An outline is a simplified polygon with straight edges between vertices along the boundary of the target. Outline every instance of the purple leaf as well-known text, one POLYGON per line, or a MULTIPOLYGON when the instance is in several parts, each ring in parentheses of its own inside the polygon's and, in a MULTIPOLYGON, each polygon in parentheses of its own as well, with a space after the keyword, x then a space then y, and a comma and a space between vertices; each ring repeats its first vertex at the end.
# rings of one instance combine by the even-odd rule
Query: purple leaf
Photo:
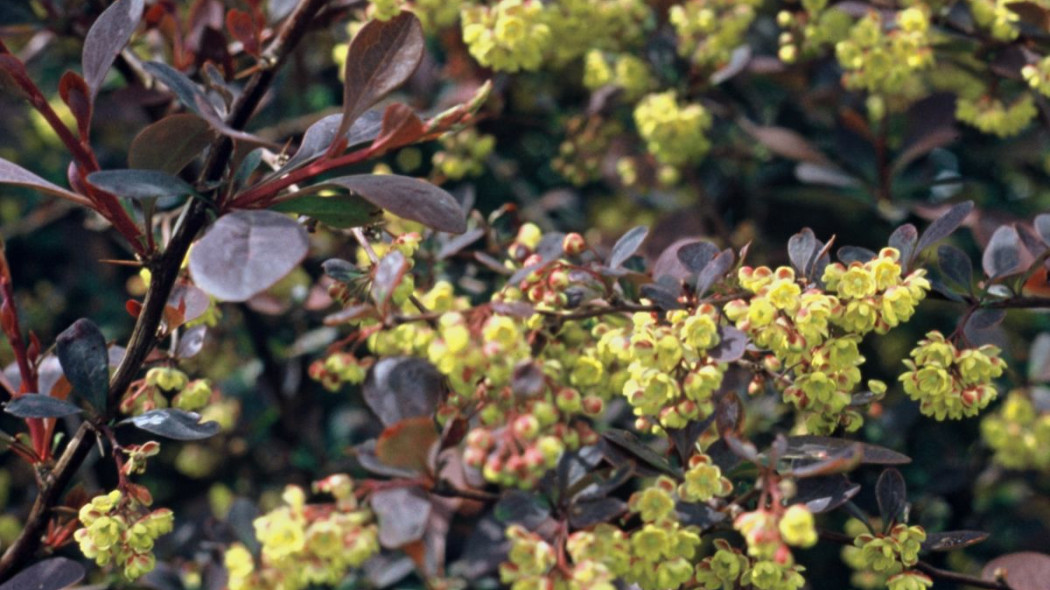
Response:
POLYGON ((77 194, 62 188, 5 159, 0 158, 0 184, 6 184, 35 189, 52 195, 78 202, 84 202, 85 198, 77 194))
POLYGON ((699 274, 696 285, 696 293, 701 298, 717 280, 721 279, 733 266, 736 260, 735 255, 732 249, 727 248, 714 257, 704 268, 699 274))
POLYGON ((1041 214, 1035 217, 1033 224, 1044 244, 1050 246, 1050 214, 1041 214))
POLYGON ((972 288, 973 274, 972 263, 969 257, 959 249, 949 245, 942 245, 937 248, 938 260, 938 264, 945 277, 963 287, 968 291, 972 288))
POLYGON ((966 530, 960 530, 956 531, 951 531, 935 533, 927 533, 927 538, 922 544, 922 551, 951 551, 967 547, 984 541, 989 537, 989 533, 980 531, 966 530))
POLYGON ((159 170, 172 174, 177 174, 204 151, 215 138, 216 134, 207 121, 192 113, 176 113, 154 122, 141 131, 132 141, 128 151, 128 164, 129 168, 159 170))
POLYGON ((173 408, 165 408, 150 411, 121 421, 120 424, 131 424, 142 430, 156 435, 175 440, 186 441, 206 439, 218 433, 220 429, 220 425, 216 421, 200 422, 200 415, 196 413, 173 408))
POLYGON ((420 22, 413 13, 407 11, 385 22, 376 20, 369 21, 352 39, 347 50, 342 117, 334 138, 342 138, 357 118, 385 96, 403 84, 417 68, 423 57, 425 40, 420 22))
POLYGON ((104 337, 98 327, 89 319, 83 318, 78 320, 56 338, 56 351, 64 373, 72 386, 75 393, 83 398, 100 414, 106 409, 109 386, 109 358, 104 337))
POLYGON ((372 285, 372 297, 378 307, 384 308, 409 268, 408 262, 400 251, 391 249, 379 262, 376 266, 374 278, 372 285))
POLYGON ((727 363, 735 361, 741 358, 745 353, 748 342, 748 337, 744 332, 732 326, 720 326, 718 330, 720 338, 719 344, 714 348, 709 351, 709 356, 716 361, 723 363, 727 363))
POLYGON ((89 30, 84 41, 82 56, 83 75, 90 89, 92 100, 97 93, 115 59, 127 44, 141 19, 144 6, 143 0, 116 0, 99 16, 89 30))
POLYGON ((953 206, 929 225, 920 237, 912 257, 954 232, 963 222, 973 209, 973 201, 966 201, 953 206))
POLYGON ((363 386, 362 393, 365 402, 379 418, 384 426, 390 426, 408 418, 433 415, 444 391, 444 378, 430 362, 416 357, 388 357, 379 360, 370 370, 363 386))
POLYGON ((382 546, 391 549, 395 549, 422 538, 426 530, 426 526, 432 507, 426 495, 421 489, 413 487, 399 487, 391 489, 379 490, 372 494, 370 504, 377 517, 379 528, 379 540, 382 546))
POLYGON ((985 273, 989 278, 993 279, 1012 274, 1020 270, 1021 262, 1021 243, 1019 234, 1013 226, 1004 225, 996 229, 986 247, 982 257, 982 267, 985 273))
POLYGON ((909 223, 900 226, 890 235, 887 246, 897 249, 900 254, 900 260, 905 263, 910 260, 915 249, 918 238, 918 232, 915 226, 909 223))
POLYGON ((62 557, 54 557, 39 562, 23 570, 0 586, 0 590, 60 590, 69 587, 83 579, 86 573, 84 567, 75 561, 62 557))
POLYGON ((279 213, 268 211, 235 211, 220 218, 191 249, 189 268, 196 285, 212 296, 225 301, 244 301, 272 286, 294 269, 308 252, 308 240, 305 230, 293 220, 279 213))
POLYGON ((882 472, 876 483, 876 497, 880 514, 885 530, 889 530, 894 524, 902 521, 907 505, 907 492, 904 478, 897 469, 889 468, 882 472))
POLYGON ((800 275, 806 275, 814 257, 820 249, 820 243, 811 229, 807 227, 789 238, 788 245, 788 253, 790 261, 800 275))
POLYGON ((611 250, 606 264, 609 268, 616 269, 620 268, 630 257, 634 255, 647 237, 649 229, 645 226, 637 226, 627 231, 616 243, 611 250))
POLYGON ((993 581, 1000 577, 1004 577, 1011 590, 1045 590, 1050 579, 1050 555, 1029 551, 999 556, 986 564, 982 571, 981 577, 986 580, 993 581))
POLYGON ((378 175, 365 174, 339 177, 325 180, 322 184, 314 187, 335 186, 349 190, 378 207, 406 219, 419 222, 434 229, 451 233, 463 233, 466 229, 465 213, 460 205, 452 195, 431 183, 419 179, 397 175, 378 175))
POLYGON ((82 409, 67 401, 45 395, 33 393, 28 393, 20 396, 5 404, 4 411, 17 417, 24 418, 53 418, 67 416, 80 413, 82 409))

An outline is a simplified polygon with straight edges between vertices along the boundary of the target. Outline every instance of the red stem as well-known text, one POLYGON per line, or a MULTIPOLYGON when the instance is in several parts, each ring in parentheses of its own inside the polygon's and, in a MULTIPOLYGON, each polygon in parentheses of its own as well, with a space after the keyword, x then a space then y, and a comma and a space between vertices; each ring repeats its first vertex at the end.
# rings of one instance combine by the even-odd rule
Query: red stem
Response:
MULTIPOLYGON (((0 296, 3 300, 2 305, 3 309, 2 314, 10 316, 10 323, 4 321, 4 330, 15 356, 22 382, 17 397, 30 392, 38 392, 37 375, 28 358, 25 342, 22 337, 17 315, 6 259, 3 260, 4 276, 0 277, 0 296)), ((24 420, 28 427, 34 450, 40 461, 47 461, 51 455, 46 419, 28 418, 24 420)))

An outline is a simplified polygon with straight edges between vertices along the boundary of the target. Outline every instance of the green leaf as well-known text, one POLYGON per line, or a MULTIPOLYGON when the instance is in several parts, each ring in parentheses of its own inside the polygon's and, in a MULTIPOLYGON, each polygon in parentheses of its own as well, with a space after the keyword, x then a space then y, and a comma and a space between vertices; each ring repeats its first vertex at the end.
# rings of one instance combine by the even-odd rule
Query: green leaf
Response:
POLYGON ((271 207, 275 211, 287 213, 294 213, 311 217, 329 226, 342 229, 362 226, 374 221, 380 210, 361 198, 351 195, 335 195, 333 196, 303 196, 281 202, 271 207))

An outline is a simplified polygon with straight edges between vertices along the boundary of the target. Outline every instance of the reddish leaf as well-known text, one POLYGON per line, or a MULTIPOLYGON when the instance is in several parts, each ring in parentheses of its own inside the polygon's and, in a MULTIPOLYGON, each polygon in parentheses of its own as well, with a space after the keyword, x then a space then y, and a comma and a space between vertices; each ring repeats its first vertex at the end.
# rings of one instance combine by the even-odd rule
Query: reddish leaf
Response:
POLYGON ((60 187, 7 160, 0 158, 0 184, 8 184, 30 188, 80 203, 84 201, 84 197, 60 187))
POLYGON ((989 534, 981 531, 963 530, 957 531, 950 531, 938 533, 928 533, 927 538, 922 545, 923 551, 951 551, 973 545, 982 542, 988 538, 989 534))
POLYGON ((257 57, 260 53, 260 44, 257 30, 251 16, 248 12, 236 9, 231 9, 226 16, 226 26, 232 36, 237 40, 241 42, 246 53, 257 57))
POLYGON ((406 11, 388 21, 370 20, 349 43, 346 62, 343 109, 343 117, 329 153, 341 151, 341 140, 357 118, 378 101, 405 82, 417 68, 423 56, 425 39, 418 18, 410 12, 406 11))
POLYGON ((420 416, 403 420, 385 429, 376 442, 375 453, 379 460, 388 465, 398 468, 408 469, 419 472, 426 472, 428 467, 431 447, 440 437, 431 416, 420 416))
POLYGON ((416 142, 425 134, 424 123, 411 108, 397 102, 387 107, 383 115, 381 131, 371 146, 373 150, 383 149, 390 150, 416 142))
POLYGON ((774 126, 757 126, 745 119, 741 121, 743 129, 758 142, 776 154, 789 159, 804 162, 808 162, 820 165, 830 164, 827 157, 800 134, 787 128, 774 126))
POLYGON ((1030 551, 1007 554, 999 557, 987 563, 982 571, 982 578, 990 581, 1001 577, 1005 579, 1012 590, 1045 590, 1050 574, 1050 555, 1030 551))
POLYGON ((453 233, 463 233, 466 229, 465 213, 454 197, 442 189, 426 181, 404 176, 363 174, 339 177, 326 180, 318 188, 328 185, 333 185, 352 191, 371 203, 400 217, 422 223, 437 230, 453 233))
POLYGON ((788 449, 785 458, 804 457, 823 460, 845 447, 859 445, 863 452, 862 464, 871 464, 895 465, 908 463, 912 460, 905 455, 880 446, 855 441, 846 439, 808 435, 794 436, 788 438, 788 449))
POLYGON ((177 174, 211 144, 216 134, 207 121, 192 113, 178 113, 161 119, 144 128, 131 142, 128 155, 128 164, 130 168, 159 170, 173 174, 177 174))
POLYGON ((307 254, 308 240, 305 230, 293 220, 284 215, 269 211, 235 211, 220 218, 195 245, 191 251, 189 267, 196 285, 212 296, 225 301, 244 301, 267 289, 292 271, 307 254))
POLYGON ((62 100, 70 109, 77 122, 78 132, 81 138, 88 138, 92 116, 92 103, 90 90, 82 77, 71 71, 67 71, 62 77, 59 84, 59 93, 62 100))
POLYGON ((117 0, 102 13, 91 27, 85 38, 82 55, 82 67, 85 81, 90 89, 90 95, 92 99, 98 91, 113 62, 129 41, 142 16, 144 4, 144 0, 117 0))

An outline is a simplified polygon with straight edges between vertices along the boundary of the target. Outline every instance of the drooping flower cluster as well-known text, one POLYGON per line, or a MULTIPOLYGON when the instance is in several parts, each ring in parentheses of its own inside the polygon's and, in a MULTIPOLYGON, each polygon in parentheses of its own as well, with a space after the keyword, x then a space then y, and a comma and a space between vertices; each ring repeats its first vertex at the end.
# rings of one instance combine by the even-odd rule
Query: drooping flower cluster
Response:
POLYGON ((1001 406, 993 413, 983 418, 981 424, 981 431, 984 442, 996 452, 992 460, 1008 469, 1034 469, 1042 471, 1050 469, 1050 453, 1045 452, 1050 446, 1050 413, 1044 409, 1040 410, 1027 393, 1021 390, 1016 390, 1009 393, 1001 406))
POLYGON ((930 46, 929 27, 929 18, 923 7, 913 6, 898 13, 895 27, 889 30, 879 11, 870 11, 853 25, 847 38, 837 43, 835 49, 836 56, 845 73, 843 82, 846 87, 852 89, 861 89, 878 94, 896 95, 922 92, 922 86, 915 77, 916 72, 929 67, 933 64, 933 54, 930 46))
POLYGON ((463 39, 472 55, 481 64, 501 71, 516 72, 520 70, 536 70, 541 66, 545 50, 550 42, 551 34, 542 3, 536 0, 501 0, 494 6, 469 6, 462 9, 463 39))
POLYGON ((710 142, 706 134, 713 122, 710 113, 699 103, 680 103, 675 91, 671 90, 665 92, 650 94, 640 100, 634 110, 634 120, 640 136, 645 141, 647 150, 661 163, 676 166, 682 166, 700 161, 710 149, 710 142))
POLYGON ((213 389, 209 381, 205 379, 190 380, 186 373, 174 367, 155 367, 147 371, 146 377, 132 386, 121 402, 121 412, 128 415, 138 415, 151 410, 169 406, 188 411, 196 411, 204 408, 213 397, 213 389))
POLYGON ((152 552, 155 540, 161 535, 171 532, 173 525, 173 512, 165 508, 149 511, 146 504, 115 490, 107 494, 95 497, 79 510, 79 520, 84 525, 73 534, 85 558, 93 559, 100 566, 112 564, 121 570, 126 579, 134 580, 153 570, 155 566, 155 557, 152 552))
POLYGON ((305 492, 297 486, 288 486, 282 497, 286 504, 254 520, 255 535, 262 546, 260 560, 256 560, 244 545, 235 543, 226 552, 224 561, 229 574, 229 590, 260 590, 278 588, 285 590, 300 590, 314 584, 335 584, 345 576, 349 568, 357 567, 379 551, 378 532, 370 511, 357 505, 352 480, 346 475, 338 474, 314 483, 315 491, 327 493, 335 498, 334 504, 306 504, 305 492))
POLYGON ((712 69, 720 66, 727 62, 733 50, 740 46, 748 29, 756 17, 756 7, 762 3, 757 0, 687 0, 671 7, 669 11, 669 20, 673 26, 678 39, 678 50, 681 55, 690 59, 699 66, 712 69))
POLYGON ((923 414, 941 420, 975 416, 997 396, 997 391, 992 381, 1002 375, 1006 363, 999 357, 999 349, 991 345, 959 350, 938 331, 930 331, 911 352, 911 359, 903 362, 909 370, 899 377, 906 394, 914 400, 920 402, 920 410, 923 414))
POLYGON ((630 328, 609 330, 603 334, 598 344, 599 358, 606 365, 617 363, 627 366, 627 381, 623 383, 622 392, 638 417, 636 424, 640 429, 667 428, 682 428, 688 421, 705 419, 713 410, 713 394, 721 384, 726 365, 709 357, 708 352, 719 344, 718 313, 713 306, 704 304, 693 313, 681 310, 668 313, 666 322, 659 322, 653 313, 638 313, 633 316, 630 328))
POLYGON ((904 572, 918 562, 918 556, 922 543, 927 538, 923 527, 897 524, 886 534, 872 534, 867 532, 857 535, 854 539, 854 547, 860 551, 856 558, 858 564, 879 574, 892 576, 904 572))
MULTIPOLYGON (((756 344, 773 354, 766 364, 769 369, 777 371, 787 367, 794 380, 776 380, 786 400, 810 414, 806 425, 811 431, 826 432, 839 425, 854 429, 861 425, 861 415, 850 407, 853 392, 861 380, 859 366, 865 361, 858 348, 863 336, 872 331, 883 334, 909 319, 929 288, 924 269, 915 270, 903 278, 897 250, 885 247, 876 257, 866 262, 830 263, 821 275, 825 287, 799 279, 792 268, 742 267, 738 274, 740 285, 754 296, 730 301, 725 307, 726 316, 740 329, 748 333, 756 344)), ((885 391, 885 384, 873 380, 868 387, 878 396, 885 391)))

